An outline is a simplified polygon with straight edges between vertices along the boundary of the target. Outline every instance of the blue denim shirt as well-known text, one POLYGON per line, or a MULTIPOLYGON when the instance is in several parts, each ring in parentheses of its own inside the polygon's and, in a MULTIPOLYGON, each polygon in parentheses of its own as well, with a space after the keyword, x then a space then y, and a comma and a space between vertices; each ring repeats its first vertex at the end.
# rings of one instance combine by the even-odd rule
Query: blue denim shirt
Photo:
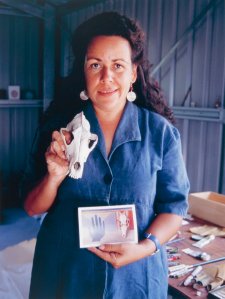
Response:
POLYGON ((103 135, 93 108, 90 102, 84 112, 91 125, 91 132, 97 134, 99 138, 98 143, 85 164, 82 179, 75 179, 67 177, 60 186, 54 206, 50 210, 44 220, 38 236, 33 268, 30 298, 45 299, 57 298, 70 299, 128 299, 160 299, 167 298, 167 262, 164 248, 155 255, 116 269, 87 250, 79 248, 78 221, 77 208, 86 206, 105 205, 135 204, 136 208, 139 239, 158 213, 171 213, 183 216, 187 209, 187 197, 189 189, 189 184, 181 152, 180 136, 176 128, 160 115, 138 107, 132 103, 127 103, 113 140, 111 151, 107 158, 103 135))

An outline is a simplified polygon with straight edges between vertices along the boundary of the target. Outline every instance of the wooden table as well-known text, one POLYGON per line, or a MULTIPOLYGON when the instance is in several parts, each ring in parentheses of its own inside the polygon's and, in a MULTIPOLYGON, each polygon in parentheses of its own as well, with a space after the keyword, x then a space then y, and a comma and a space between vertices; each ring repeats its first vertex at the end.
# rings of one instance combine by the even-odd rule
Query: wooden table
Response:
MULTIPOLYGON (((178 238, 184 238, 183 240, 169 244, 169 246, 178 247, 179 251, 181 255, 180 263, 188 265, 196 264, 204 261, 202 261, 192 257, 182 252, 182 249, 189 248, 195 250, 202 251, 206 252, 211 255, 211 259, 219 258, 225 256, 225 237, 217 237, 210 243, 206 245, 200 249, 191 245, 196 241, 191 240, 191 232, 189 231, 190 227, 200 226, 205 224, 214 225, 202 220, 194 217, 194 221, 189 221, 189 224, 183 225, 181 229, 181 234, 178 238)), ((191 286, 180 286, 181 283, 191 272, 186 275, 180 278, 169 278, 169 294, 173 295, 176 298, 182 299, 183 298, 201 298, 199 299, 207 298, 208 293, 205 288, 201 288, 201 296, 196 296, 196 290, 191 286)), ((203 266, 203 271, 206 266, 207 267, 214 265, 224 264, 225 260, 219 262, 206 265, 203 266)))

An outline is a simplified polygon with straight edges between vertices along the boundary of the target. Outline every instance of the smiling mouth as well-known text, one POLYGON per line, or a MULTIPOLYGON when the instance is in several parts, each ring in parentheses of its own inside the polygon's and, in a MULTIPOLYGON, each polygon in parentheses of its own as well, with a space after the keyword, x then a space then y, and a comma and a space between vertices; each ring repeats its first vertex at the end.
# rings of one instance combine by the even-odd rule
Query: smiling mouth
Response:
POLYGON ((97 92, 101 95, 111 95, 117 92, 117 89, 113 90, 103 90, 97 92))

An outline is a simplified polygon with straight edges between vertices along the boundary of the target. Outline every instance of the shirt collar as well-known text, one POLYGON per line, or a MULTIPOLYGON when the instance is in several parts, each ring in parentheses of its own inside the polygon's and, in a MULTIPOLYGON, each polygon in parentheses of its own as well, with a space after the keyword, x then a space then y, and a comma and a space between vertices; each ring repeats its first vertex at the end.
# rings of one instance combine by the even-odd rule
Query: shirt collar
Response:
MULTIPOLYGON (((118 126, 115 133, 110 154, 109 159, 117 147, 125 143, 133 141, 141 141, 141 136, 138 119, 138 107, 134 104, 130 102, 127 102, 122 116, 118 126)), ((86 107, 85 106, 84 113, 86 117, 90 123, 91 129, 91 133, 94 133, 98 135, 98 142, 97 146, 100 150, 103 156, 107 159, 105 148, 104 137, 100 126, 94 110, 93 106, 91 102, 90 101, 86 107)))

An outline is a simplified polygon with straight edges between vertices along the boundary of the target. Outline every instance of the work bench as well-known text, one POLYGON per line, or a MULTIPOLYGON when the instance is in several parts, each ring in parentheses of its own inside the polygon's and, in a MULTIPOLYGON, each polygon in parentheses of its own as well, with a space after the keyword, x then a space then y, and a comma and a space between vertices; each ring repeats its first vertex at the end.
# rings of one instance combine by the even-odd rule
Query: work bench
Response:
MULTIPOLYGON (((181 249, 190 248, 196 251, 203 251, 211 255, 210 261, 212 259, 216 259, 221 257, 225 257, 225 237, 217 237, 210 243, 206 245, 200 249, 191 245, 197 241, 191 239, 192 233, 188 230, 192 227, 201 226, 207 224, 214 225, 210 223, 195 217, 193 221, 189 221, 188 220, 189 224, 182 225, 181 229, 181 233, 179 236, 180 241, 174 242, 169 244, 169 246, 177 247, 180 254, 181 252, 181 257, 178 261, 183 264, 190 265, 200 263, 204 261, 192 257, 181 251, 183 250, 181 249)), ((187 276, 191 274, 190 272, 183 277, 177 278, 169 278, 169 294, 178 299, 187 298, 196 298, 203 299, 207 298, 208 294, 206 288, 200 288, 201 294, 200 297, 196 295, 197 290, 196 290, 191 286, 193 285, 187 286, 180 285, 187 276)), ((207 265, 203 265, 203 271, 205 267, 217 265, 225 263, 225 260, 219 262, 213 263, 207 265)))

